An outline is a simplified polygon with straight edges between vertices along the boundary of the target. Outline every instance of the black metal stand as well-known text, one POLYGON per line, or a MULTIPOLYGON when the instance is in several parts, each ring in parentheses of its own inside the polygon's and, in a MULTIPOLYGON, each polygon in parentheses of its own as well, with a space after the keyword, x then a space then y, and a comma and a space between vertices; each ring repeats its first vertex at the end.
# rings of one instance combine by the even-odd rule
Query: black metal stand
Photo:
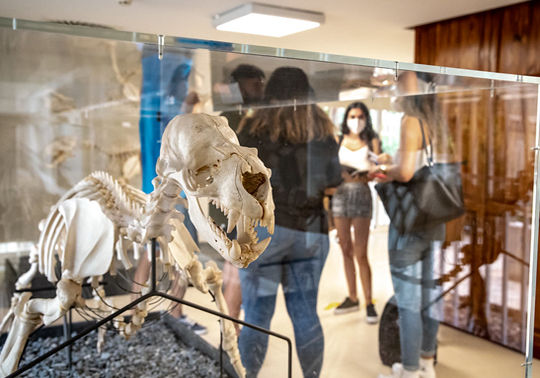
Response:
POLYGON ((156 240, 152 238, 151 259, 151 281, 150 292, 140 297, 108 316, 99 321, 56 347, 25 365, 6 377, 7 378, 14 378, 27 371, 36 365, 67 347, 69 347, 77 341, 95 330, 106 324, 125 312, 142 302, 153 297, 160 297, 216 316, 242 325, 283 340, 287 342, 288 350, 288 377, 292 378, 292 341, 287 337, 246 322, 231 317, 221 313, 170 295, 157 290, 156 266, 157 246, 156 240))
MULTIPOLYGON (((71 308, 68 313, 64 316, 63 322, 63 327, 64 337, 66 341, 70 338, 71 334, 72 322, 72 313, 71 308)), ((72 368, 72 345, 67 346, 67 353, 68 367, 71 372, 72 368)))

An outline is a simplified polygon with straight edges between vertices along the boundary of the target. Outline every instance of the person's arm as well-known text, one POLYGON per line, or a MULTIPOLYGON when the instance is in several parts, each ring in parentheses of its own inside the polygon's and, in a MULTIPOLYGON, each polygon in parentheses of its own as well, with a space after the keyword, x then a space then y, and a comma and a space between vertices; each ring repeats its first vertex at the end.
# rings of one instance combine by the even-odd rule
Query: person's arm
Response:
POLYGON ((417 151, 422 148, 422 142, 420 123, 418 119, 413 117, 405 116, 402 121, 400 137, 400 159, 399 164, 384 164, 387 160, 386 154, 381 155, 379 161, 381 164, 375 167, 370 173, 379 175, 375 176, 382 182, 393 181, 408 182, 414 176, 417 155, 417 151), (380 177, 380 174, 385 175, 380 177))
POLYGON ((339 159, 339 145, 336 141, 331 140, 328 150, 329 157, 328 158, 328 164, 326 168, 327 188, 334 188, 340 185, 343 181, 342 171, 339 159))
POLYGON ((378 155, 381 154, 381 142, 379 138, 376 138, 372 140, 372 146, 373 150, 372 152, 378 155))
POLYGON ((196 92, 189 92, 186 97, 184 103, 182 104, 181 111, 183 113, 189 114, 193 113, 195 106, 200 102, 200 98, 196 92))
POLYGON ((337 189, 338 188, 332 187, 334 188, 328 188, 324 190, 324 195, 327 196, 332 196, 336 193, 337 189))

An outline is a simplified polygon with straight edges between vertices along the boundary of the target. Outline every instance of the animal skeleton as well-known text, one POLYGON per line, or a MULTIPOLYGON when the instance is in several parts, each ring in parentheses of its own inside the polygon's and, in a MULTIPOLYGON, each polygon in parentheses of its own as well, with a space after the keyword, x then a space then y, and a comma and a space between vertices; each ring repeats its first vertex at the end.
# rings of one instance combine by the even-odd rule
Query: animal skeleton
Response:
POLYGON ((127 183, 134 177, 141 173, 140 158, 141 149, 139 144, 132 144, 114 145, 109 148, 104 148, 101 146, 90 141, 83 141, 82 147, 90 150, 94 149, 101 152, 108 158, 107 168, 110 172, 120 167, 121 173, 120 181, 127 183))
POLYGON ((76 137, 68 135, 64 135, 56 138, 45 146, 42 156, 46 163, 47 167, 52 168, 60 165, 68 159, 75 156, 74 151, 77 145, 77 141, 76 137))
MULTIPOLYGON (((155 191, 148 195, 132 187, 118 182, 106 173, 98 172, 90 175, 65 194, 52 209, 45 221, 41 222, 41 236, 30 257, 31 269, 18 279, 17 289, 29 287, 32 278, 39 269, 52 282, 57 282, 57 296, 52 299, 31 299, 29 291, 13 296, 10 312, 3 320, 0 331, 12 320, 10 332, 0 355, 0 376, 4 377, 16 370, 25 344, 30 334, 43 322, 47 326, 62 316, 72 307, 84 307, 85 301, 81 296, 83 279, 93 276, 93 287, 97 288, 98 278, 109 270, 114 275, 115 260, 120 260, 128 270, 132 265, 127 253, 128 247, 133 246, 135 259, 139 256, 142 246, 155 238, 160 245, 163 269, 169 272, 174 264, 181 269, 194 286, 202 292, 213 291, 219 311, 227 315, 227 306, 221 291, 221 272, 212 261, 204 269, 194 252, 198 249, 183 224, 183 215, 174 209, 177 204, 189 205, 189 213, 198 230, 223 257, 237 267, 246 267, 260 255, 269 243, 270 237, 259 242, 254 228, 259 224, 273 234, 274 220, 274 207, 269 179, 271 173, 257 157, 257 150, 240 146, 237 138, 224 117, 214 117, 203 114, 189 114, 175 117, 166 128, 156 169, 158 176, 153 182, 155 191), (205 197, 228 215, 228 233, 237 227, 237 240, 230 240, 211 218, 204 215, 199 200, 205 197), (56 254, 63 265, 59 281, 54 272, 56 254), (187 201, 178 198, 182 190, 187 196, 187 201)), ((237 346, 236 333, 230 320, 221 323, 224 336, 224 346, 239 376, 245 376, 237 346)), ((128 338, 142 327, 148 304, 144 301, 138 304, 129 324, 120 324, 121 332, 128 338)))

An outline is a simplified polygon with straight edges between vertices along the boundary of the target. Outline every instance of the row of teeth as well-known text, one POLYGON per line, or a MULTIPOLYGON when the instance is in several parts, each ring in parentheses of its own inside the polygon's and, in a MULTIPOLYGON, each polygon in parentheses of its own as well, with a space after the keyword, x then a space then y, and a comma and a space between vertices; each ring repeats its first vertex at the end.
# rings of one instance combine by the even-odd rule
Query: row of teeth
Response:
POLYGON ((227 236, 224 230, 216 224, 210 216, 208 216, 207 219, 211 230, 223 239, 226 243, 227 247, 229 247, 232 242, 231 241, 227 236))
POLYGON ((241 214, 237 211, 233 209, 230 210, 218 200, 214 198, 211 202, 214 206, 222 211, 228 218, 227 232, 217 225, 209 215, 207 219, 212 231, 221 238, 229 249, 231 257, 236 260, 240 259, 242 255, 248 248, 246 244, 250 242, 250 249, 258 255, 266 248, 271 238, 267 238, 259 243, 259 239, 255 230, 257 226, 267 227, 270 233, 273 233, 273 224, 269 221, 265 219, 261 220, 251 218, 241 214), (234 229, 241 221, 243 231, 249 236, 249 240, 241 240, 242 245, 236 240, 230 240, 226 234, 234 230, 234 229))
POLYGON ((265 225, 266 221, 264 220, 253 219, 246 216, 242 216, 238 211, 234 210, 230 210, 218 200, 212 200, 211 202, 214 206, 222 211, 224 215, 228 217, 227 233, 232 232, 242 217, 243 221, 244 230, 252 236, 256 238, 256 233, 254 230, 259 224, 264 227, 268 227, 265 225))

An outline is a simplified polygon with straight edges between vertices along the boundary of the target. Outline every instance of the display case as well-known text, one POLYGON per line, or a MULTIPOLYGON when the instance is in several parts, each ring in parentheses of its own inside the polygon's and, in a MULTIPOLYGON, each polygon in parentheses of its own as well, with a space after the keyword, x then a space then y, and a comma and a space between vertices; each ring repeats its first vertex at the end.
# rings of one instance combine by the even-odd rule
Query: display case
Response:
MULTIPOLYGON (((536 327, 535 310, 539 214, 538 172, 539 128, 539 78, 264 47, 113 30, 107 28, 0 18, 0 157, 0 258, 3 262, 4 297, 2 311, 7 311, 13 283, 7 278, 12 268, 20 275, 19 263, 39 239, 39 223, 65 192, 95 170, 105 171, 123 182, 150 192, 162 131, 176 114, 199 113, 225 116, 244 144, 258 148, 261 160, 273 169, 274 201, 276 205, 276 232, 261 261, 239 271, 240 286, 234 282, 238 273, 226 267, 218 254, 207 253, 229 272, 224 281, 243 295, 240 318, 293 339, 292 376, 373 377, 391 370, 383 365, 400 360, 398 328, 403 326, 391 300, 400 277, 396 275, 396 243, 389 218, 375 188, 378 163, 373 162, 361 180, 372 200, 367 211, 330 215, 342 171, 338 160, 347 106, 358 101, 366 105, 374 138, 360 143, 376 153, 386 153, 397 162, 405 157, 406 119, 423 119, 418 109, 427 104, 434 127, 424 129, 434 142, 430 151, 441 162, 461 165, 455 181, 461 181, 464 214, 446 224, 444 237, 439 235, 429 267, 436 295, 429 304, 431 320, 440 324, 437 335, 437 377, 532 377, 538 375, 533 354, 536 327), (352 271, 360 306, 344 313, 335 310, 349 294, 346 270, 352 271), (291 155, 291 164, 302 160, 295 171, 267 160, 276 154, 291 155), (374 307, 378 314, 376 324, 369 324, 366 312, 369 276, 374 307), (301 214, 306 205, 283 197, 287 195, 313 201, 311 218, 301 214), (307 91, 299 93, 294 81, 297 74, 307 79, 307 91), (291 238, 300 240, 306 254, 295 255, 296 247, 291 238), (411 73, 417 80, 416 86, 401 85, 411 73), (368 240, 366 254, 358 239, 368 240), (278 80, 276 72, 290 74, 278 80), (317 121, 327 126, 314 130, 317 121), (273 126, 264 129, 264 118, 273 126)), ((283 340, 242 333, 240 337, 242 361, 261 377, 287 377, 287 348, 283 340)), ((216 348, 220 341, 217 325, 205 336, 216 348)), ((198 321, 215 324, 215 317, 192 311, 198 321)), ((226 216, 211 206, 207 211, 218 222, 226 216)), ((416 233, 417 240, 432 240, 416 233)), ((411 151, 422 150, 422 146, 408 147, 411 151)))

